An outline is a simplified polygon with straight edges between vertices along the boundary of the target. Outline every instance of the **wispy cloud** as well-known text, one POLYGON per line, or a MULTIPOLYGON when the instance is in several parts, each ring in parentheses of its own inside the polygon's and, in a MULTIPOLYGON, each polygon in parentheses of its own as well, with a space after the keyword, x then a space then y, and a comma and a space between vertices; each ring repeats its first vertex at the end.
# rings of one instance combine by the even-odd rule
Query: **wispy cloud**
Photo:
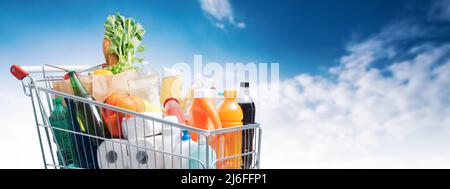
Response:
POLYGON ((244 29, 246 26, 245 22, 241 21, 236 21, 234 15, 232 6, 229 0, 199 0, 201 8, 217 28, 221 29, 225 29, 227 24, 237 28, 244 29))
POLYGON ((263 143, 265 153, 262 158, 263 167, 280 168, 318 168, 322 167, 329 168, 345 167, 358 168, 383 168, 404 167, 408 168, 433 167, 437 168, 450 167, 450 153, 446 152, 450 145, 447 139, 450 134, 450 85, 450 60, 447 56, 450 52, 450 44, 433 45, 425 42, 416 43, 415 38, 429 34, 418 24, 406 35, 397 35, 401 31, 407 31, 412 25, 407 22, 399 22, 388 26, 380 32, 364 40, 352 43, 348 46, 347 51, 339 60, 340 64, 329 69, 328 76, 303 74, 281 82, 279 94, 280 102, 270 108, 259 111, 258 119, 262 124, 265 133, 263 143), (405 47, 405 41, 414 44, 405 47), (384 63, 376 66, 380 62, 384 63))

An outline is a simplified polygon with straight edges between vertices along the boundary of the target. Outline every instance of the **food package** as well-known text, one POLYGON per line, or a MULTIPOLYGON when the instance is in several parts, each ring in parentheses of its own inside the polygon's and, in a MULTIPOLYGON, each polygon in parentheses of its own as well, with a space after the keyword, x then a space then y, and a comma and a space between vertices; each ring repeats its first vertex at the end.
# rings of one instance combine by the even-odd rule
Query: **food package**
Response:
POLYGON ((180 71, 173 69, 168 68, 164 68, 164 72, 162 80, 161 89, 160 103, 163 104, 166 99, 169 98, 175 98, 179 100, 180 101, 182 97, 183 83, 182 73, 180 71))
POLYGON ((159 92, 160 80, 159 73, 155 71, 149 71, 144 73, 142 72, 139 73, 140 77, 132 80, 128 80, 129 92, 130 95, 140 97, 140 98, 148 100, 148 102, 154 106, 159 107, 161 107, 160 100, 159 92))

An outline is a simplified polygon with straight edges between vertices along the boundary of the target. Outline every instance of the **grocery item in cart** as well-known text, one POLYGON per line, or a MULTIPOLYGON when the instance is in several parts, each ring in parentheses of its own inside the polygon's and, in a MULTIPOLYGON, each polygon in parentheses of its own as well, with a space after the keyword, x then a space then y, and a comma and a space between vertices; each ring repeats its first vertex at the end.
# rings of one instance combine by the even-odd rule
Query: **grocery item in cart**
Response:
POLYGON ((104 102, 110 95, 118 91, 124 91, 128 93, 129 91, 129 82, 130 80, 134 80, 139 78, 139 74, 134 70, 129 70, 119 74, 111 75, 90 75, 90 77, 92 85, 92 95, 96 100, 100 102, 104 102))
MULTIPOLYGON (((103 102, 113 93, 119 91, 126 91, 126 92, 130 91, 129 86, 129 80, 135 80, 140 78, 139 74, 134 70, 129 70, 115 75, 101 74, 79 75, 77 74, 79 79, 87 91, 95 100, 99 102, 103 102)), ((53 89, 62 92, 74 95, 71 83, 68 77, 69 74, 65 74, 67 75, 67 80, 57 81, 53 83, 53 89)), ((159 103, 159 96, 158 101, 159 103)))
MULTIPOLYGON (((157 145, 157 149, 161 149, 165 152, 164 157, 164 168, 166 169, 170 169, 175 168, 173 164, 175 160, 174 156, 170 153, 174 153, 174 151, 177 145, 179 145, 181 136, 181 131, 179 128, 171 126, 170 124, 163 124, 162 132, 161 139, 162 137, 162 142, 160 146, 157 145)), ((178 120, 176 116, 166 116, 165 115, 164 120, 175 123, 178 123, 178 120)))
POLYGON ((132 144, 137 146, 130 146, 130 155, 131 161, 130 163, 131 169, 164 169, 163 155, 161 152, 157 152, 155 151, 156 149, 154 143, 154 137, 147 137, 145 138, 139 139, 133 142, 132 143, 132 144))
MULTIPOLYGON (((108 97, 105 102, 110 105, 115 106, 129 110, 137 112, 145 112, 156 111, 160 110, 156 110, 144 99, 140 98, 136 96, 132 96, 122 91, 117 91, 108 97)), ((108 130, 114 138, 123 138, 122 133, 121 126, 123 118, 129 118, 133 117, 133 115, 115 111, 107 108, 103 108, 102 112, 105 119, 105 122, 108 130)))
MULTIPOLYGON (((194 80, 191 85, 188 91, 181 102, 180 102, 183 112, 189 112, 191 108, 194 96, 194 90, 199 89, 211 89, 212 96, 214 99, 216 95, 215 86, 215 81, 211 79, 207 78, 202 75, 198 73, 197 72, 194 76, 194 80)), ((216 103, 218 99, 216 97, 216 103)))
POLYGON ((108 65, 107 69, 111 71, 115 74, 117 74, 127 70, 133 69, 134 67, 133 62, 142 62, 143 58, 136 57, 136 52, 144 52, 144 47, 140 46, 142 41, 142 38, 145 33, 143 26, 137 22, 132 18, 126 18, 118 13, 115 15, 111 15, 107 17, 107 20, 104 25, 106 30, 104 31, 105 37, 103 43, 103 52, 108 65))
MULTIPOLYGON (((68 73, 64 75, 64 80, 58 81, 53 83, 53 89, 57 91, 63 92, 72 95, 74 95, 73 89, 71 83, 69 79, 69 75, 68 73)), ((78 78, 89 94, 92 94, 92 80, 91 76, 81 75, 78 73, 76 73, 78 77, 78 78)))
MULTIPOLYGON (((195 89, 194 92, 194 98, 188 118, 187 123, 192 126, 200 129, 207 130, 213 130, 222 128, 219 115, 216 109, 215 103, 211 93, 211 89, 195 89)), ((224 156, 225 152, 224 144, 222 135, 211 135, 209 143, 213 148, 217 154, 217 157, 220 158, 224 156)), ((196 132, 190 132, 190 136, 192 137, 193 141, 198 141, 199 134, 196 132)), ((222 168, 221 162, 218 162, 217 167, 222 168)))
POLYGON ((181 157, 177 156, 174 156, 174 168, 181 169, 199 169, 210 168, 215 169, 217 165, 213 163, 216 161, 216 153, 213 148, 206 143, 205 136, 201 136, 198 143, 192 140, 187 130, 183 130, 183 135, 181 138, 181 145, 177 145, 174 151, 175 154, 181 155, 181 157), (206 159, 210 160, 209 161, 209 168, 207 164, 206 159), (208 147, 208 153, 206 152, 208 147))
POLYGON ((111 71, 103 69, 98 69, 93 72, 91 73, 94 75, 103 75, 112 76, 113 74, 111 71))
MULTIPOLYGON (((243 124, 246 125, 255 123, 255 117, 256 109, 255 104, 253 100, 250 95, 249 88, 249 82, 240 82, 240 89, 238 94, 237 101, 241 108, 243 112, 243 124)), ((254 138, 255 133, 254 129, 247 129, 242 131, 242 153, 248 153, 253 151, 254 138)), ((242 156, 242 165, 244 169, 249 169, 252 165, 253 158, 253 154, 252 154, 242 156)))
POLYGON ((165 100, 163 104, 164 104, 164 115, 167 116, 171 116, 169 115, 176 116, 177 118, 179 123, 185 124, 186 123, 186 119, 184 114, 180 106, 179 101, 175 98, 169 98, 165 100))
MULTIPOLYGON (((188 124, 194 127, 206 130, 213 130, 222 128, 219 115, 216 109, 214 101, 212 98, 211 89, 195 89, 194 92, 194 98, 192 106, 190 111, 189 120, 187 120, 188 124)), ((191 132, 190 135, 194 141, 198 141, 198 133, 191 132)))
POLYGON ((68 115, 71 119, 70 120, 74 130, 76 132, 75 137, 75 145, 77 150, 77 154, 79 159, 79 163, 80 168, 84 168, 93 169, 98 168, 97 159, 97 145, 91 145, 91 137, 80 134, 85 132, 81 129, 83 128, 83 123, 77 115, 77 111, 76 104, 74 100, 67 98, 63 98, 67 105, 68 115))
MULTIPOLYGON (((139 118, 127 118, 129 119, 124 119, 123 128, 125 138, 129 141, 137 141, 141 139, 148 139, 154 145, 155 149, 160 151, 167 152, 163 155, 164 157, 164 162, 160 165, 163 167, 157 166, 155 168, 162 168, 169 169, 173 168, 172 161, 173 163, 173 156, 169 153, 173 153, 174 147, 179 144, 180 138, 180 129, 172 126, 169 124, 161 124, 160 122, 148 120, 144 120, 139 118)), ((178 123, 178 119, 174 116, 165 116, 164 120, 175 123, 178 123)), ((154 114, 157 112, 146 112, 142 114, 144 114, 153 117, 162 119, 162 114, 154 114)), ((158 156, 162 155, 161 152, 157 152, 158 156)))
MULTIPOLYGON (((123 138, 130 140, 128 141, 133 141, 138 139, 141 138, 149 137, 161 134, 162 127, 160 122, 142 118, 133 117, 131 118, 123 118, 122 123, 122 133, 123 138)), ((143 112, 142 114, 155 118, 163 119, 163 113, 161 112, 143 112)))
POLYGON ((134 79, 130 79, 128 82, 129 90, 129 94, 133 96, 137 96, 148 101, 148 102, 152 107, 160 109, 161 108, 159 92, 159 87, 160 79, 159 74, 158 72, 150 71, 146 71, 140 70, 139 73, 139 78, 134 79))
MULTIPOLYGON (((82 130, 87 133, 91 135, 103 137, 110 138, 110 134, 107 130, 104 123, 100 108, 92 104, 84 103, 80 101, 76 101, 77 119, 80 119, 82 123, 82 130)), ((74 93, 77 96, 91 100, 95 100, 87 91, 78 78, 74 71, 69 72, 69 76, 74 93)), ((92 139, 91 142, 93 146, 98 146, 102 139, 92 139)))
POLYGON ((168 68, 164 68, 164 72, 162 80, 161 89, 160 99, 160 103, 163 104, 166 99, 171 98, 175 98, 178 100, 182 99, 183 82, 182 76, 180 71, 168 68))
POLYGON ((74 168, 79 167, 79 162, 77 150, 75 145, 74 136, 72 133, 61 130, 57 130, 62 129, 73 131, 72 125, 66 109, 63 107, 61 98, 54 98, 54 107, 50 115, 49 119, 50 123, 53 128, 58 128, 58 129, 53 129, 54 139, 57 145, 57 155, 60 165, 63 165, 74 168))
POLYGON ((132 167, 130 165, 131 161, 129 154, 130 154, 129 150, 127 146, 128 141, 119 139, 114 139, 110 140, 107 140, 103 141, 97 149, 98 164, 100 169, 128 169, 132 167))
MULTIPOLYGON (((243 115, 242 111, 240 107, 237 103, 235 97, 236 99, 236 90, 225 90, 224 93, 225 100, 223 102, 219 107, 218 111, 223 128, 236 127, 242 127, 242 123, 243 115)), ((240 155, 242 150, 242 130, 237 130, 239 131, 234 131, 224 134, 225 138, 225 157, 236 156, 235 158, 227 159, 222 162, 224 168, 233 169, 241 169, 241 159, 240 155)))

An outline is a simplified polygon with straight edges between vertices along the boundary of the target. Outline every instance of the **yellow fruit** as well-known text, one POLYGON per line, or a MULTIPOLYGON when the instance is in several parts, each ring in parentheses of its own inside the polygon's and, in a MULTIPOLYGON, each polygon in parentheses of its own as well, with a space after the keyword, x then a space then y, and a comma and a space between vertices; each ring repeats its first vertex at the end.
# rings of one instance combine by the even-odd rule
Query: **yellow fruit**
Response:
POLYGON ((102 69, 99 69, 95 71, 92 73, 95 75, 113 75, 113 73, 111 71, 102 69))
POLYGON ((144 99, 143 98, 145 108, 145 112, 162 112, 162 111, 160 107, 149 102, 148 100, 144 99))

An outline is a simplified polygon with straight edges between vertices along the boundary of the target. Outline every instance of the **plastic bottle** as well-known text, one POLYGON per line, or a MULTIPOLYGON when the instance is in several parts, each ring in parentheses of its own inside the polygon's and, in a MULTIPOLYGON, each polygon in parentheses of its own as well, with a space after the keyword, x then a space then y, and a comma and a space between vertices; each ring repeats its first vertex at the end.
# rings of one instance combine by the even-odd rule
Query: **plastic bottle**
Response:
MULTIPOLYGON (((191 107, 190 114, 188 124, 194 127, 201 129, 208 130, 221 129, 222 125, 220 121, 220 118, 215 105, 210 89, 195 89, 194 92, 194 99, 191 107)), ((198 133, 192 132, 191 131, 190 135, 194 141, 198 141, 198 133)))
MULTIPOLYGON (((237 101, 241 108, 243 112, 243 124, 245 125, 250 124, 254 124, 255 123, 255 119, 256 109, 254 102, 250 95, 249 90, 249 82, 241 82, 240 84, 240 88, 239 93, 237 99, 237 101)), ((253 151, 254 129, 250 129, 246 130, 242 130, 242 154, 246 153, 251 152, 253 151)), ((242 165, 244 169, 249 169, 252 165, 253 155, 251 154, 242 157, 242 165)))
POLYGON ((189 168, 192 169, 202 169, 207 168, 207 169, 211 168, 214 169, 216 168, 216 164, 212 164, 215 162, 216 158, 216 153, 213 148, 206 143, 206 141, 205 136, 200 136, 199 140, 197 144, 198 145, 194 145, 191 151, 190 156, 192 158, 189 162, 189 168), (204 165, 202 165, 196 160, 200 160, 200 162, 204 165), (209 163, 208 164, 205 162, 209 161, 209 163))
POLYGON ((181 158, 177 156, 174 161, 174 168, 185 169, 196 169, 211 168, 215 169, 217 166, 212 164, 216 159, 216 153, 212 147, 206 144, 206 139, 202 136, 200 138, 198 143, 192 140, 187 130, 183 130, 183 135, 181 138, 181 144, 176 146, 174 153, 182 156, 181 158), (207 159, 209 160, 209 165, 207 165, 207 159), (206 150, 208 148, 209 152, 207 154, 206 150), (200 161, 203 165, 198 162, 200 161), (207 157, 208 154, 208 159, 207 157))
MULTIPOLYGON (((57 154, 59 162, 59 165, 70 167, 72 168, 79 167, 78 153, 77 152, 76 147, 74 143, 74 136, 70 132, 53 129, 54 139, 58 147, 57 154)), ((67 116, 67 110, 63 107, 61 98, 56 98, 52 101, 54 102, 54 107, 50 115, 49 120, 52 127, 61 129, 72 130, 72 125, 70 121, 70 117, 67 116)))
POLYGON ((186 119, 180 106, 179 101, 175 98, 169 98, 165 100, 163 104, 164 108, 164 114, 165 116, 169 116, 172 115, 177 117, 178 118, 178 122, 184 124, 186 123, 186 119))
MULTIPOLYGON (((243 113, 240 107, 236 101, 236 90, 225 90, 224 93, 225 100, 223 102, 220 106, 218 110, 222 125, 223 128, 236 127, 242 126, 243 113)), ((225 145, 226 151, 225 156, 228 157, 237 155, 240 155, 242 150, 242 130, 238 130, 236 131, 228 132, 224 134, 225 138, 225 145)), ((239 156, 238 157, 225 160, 224 163, 224 168, 233 169, 241 169, 241 157, 239 156)))

